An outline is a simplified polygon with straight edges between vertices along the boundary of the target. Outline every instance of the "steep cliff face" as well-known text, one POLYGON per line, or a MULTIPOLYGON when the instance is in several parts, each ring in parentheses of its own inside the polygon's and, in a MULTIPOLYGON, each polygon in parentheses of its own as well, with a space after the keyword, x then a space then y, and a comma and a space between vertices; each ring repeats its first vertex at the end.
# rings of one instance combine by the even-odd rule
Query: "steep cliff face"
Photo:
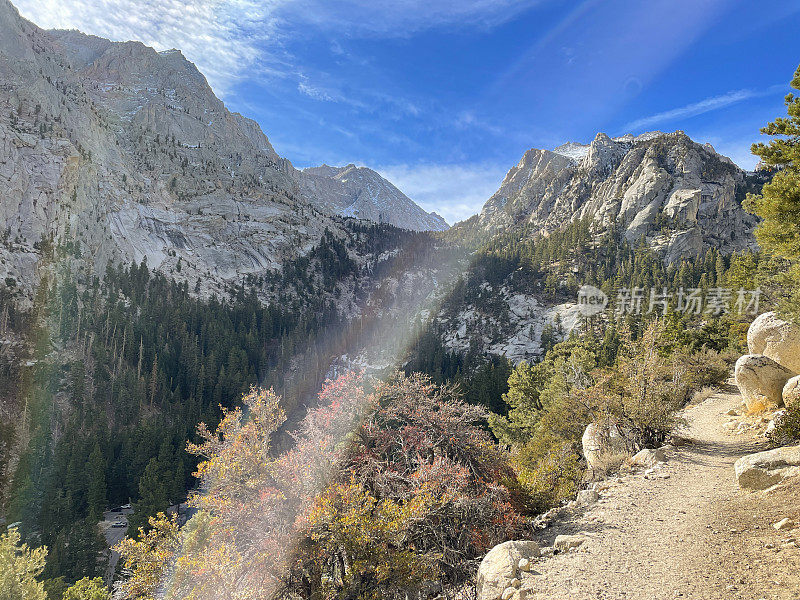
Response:
POLYGON ((386 222, 410 229, 442 229, 445 222, 424 212, 393 186, 369 169, 344 169, 329 178, 305 175, 277 154, 257 123, 227 109, 212 91, 202 74, 177 50, 158 52, 138 42, 118 43, 72 31, 44 31, 21 18, 10 2, 0 0, 0 219, 3 236, 0 276, 31 287, 48 249, 66 247, 92 271, 102 273, 108 261, 141 261, 187 282, 201 294, 217 292, 246 275, 277 268, 290 259, 305 255, 320 239, 326 229, 344 238, 341 215, 386 222))
POLYGON ((297 175, 300 187, 305 196, 326 210, 344 216, 359 218, 381 223, 387 223, 406 229, 417 231, 443 231, 449 227, 442 217, 435 213, 427 213, 390 182, 371 169, 350 164, 344 167, 332 167, 325 165, 305 169, 297 175))
POLYGON ((137 42, 114 43, 72 31, 46 32, 20 18, 13 6, 4 1, 0 3, 0 167, 0 214, 4 227, 4 275, 25 283, 35 281, 35 268, 44 247, 72 244, 73 250, 100 272, 109 260, 146 260, 150 266, 179 275, 204 291, 215 290, 246 273, 277 267, 285 259, 308 251, 325 229, 338 230, 335 221, 301 197, 285 161, 280 159, 257 124, 227 110, 215 96, 201 73, 177 51, 158 52, 137 42))
POLYGON ((747 174, 725 157, 718 155, 710 146, 697 144, 681 132, 668 134, 654 132, 637 137, 625 136, 613 139, 600 132, 589 145, 566 144, 552 151, 532 149, 509 171, 500 188, 486 203, 480 213, 457 228, 467 235, 489 236, 518 224, 532 225, 535 232, 545 234, 577 219, 590 218, 598 231, 615 223, 624 228, 626 238, 630 241, 645 239, 650 246, 662 252, 667 262, 673 262, 682 256, 697 255, 705 248, 714 247, 728 253, 752 246, 755 218, 743 211, 740 205, 742 191, 747 183, 747 174))

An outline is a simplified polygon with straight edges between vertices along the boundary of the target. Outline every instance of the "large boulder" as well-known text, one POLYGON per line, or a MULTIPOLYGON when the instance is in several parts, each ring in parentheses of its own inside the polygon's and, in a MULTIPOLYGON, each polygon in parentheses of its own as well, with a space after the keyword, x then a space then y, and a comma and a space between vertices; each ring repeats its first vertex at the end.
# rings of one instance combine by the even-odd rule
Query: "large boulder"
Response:
POLYGON ((734 371, 735 380, 748 410, 765 409, 783 405, 782 393, 786 382, 796 374, 770 358, 763 355, 744 355, 737 360, 734 371))
POLYGON ((786 407, 791 407, 797 404, 800 404, 800 375, 798 375, 789 379, 784 386, 782 392, 782 396, 783 402, 786 407))
POLYGON ((518 578, 520 562, 524 559, 531 560, 540 556, 540 547, 535 541, 507 541, 492 548, 482 561, 479 567, 476 584, 477 600, 499 600, 507 589, 513 587, 512 582, 518 578))
POLYGON ((749 490, 763 490, 779 483, 788 477, 800 476, 800 445, 796 446, 782 447, 745 456, 737 460, 734 466, 737 481, 740 487, 749 490))
POLYGON ((794 373, 800 373, 800 327, 776 317, 774 312, 768 312, 762 314, 753 321, 748 330, 747 337, 749 354, 762 354, 774 360, 794 373))
POLYGON ((601 425, 596 423, 592 423, 585 429, 582 439, 582 445, 583 453, 589 467, 593 470, 597 469, 602 463, 603 457, 607 455, 619 454, 628 452, 629 450, 626 440, 617 427, 612 424, 601 425))

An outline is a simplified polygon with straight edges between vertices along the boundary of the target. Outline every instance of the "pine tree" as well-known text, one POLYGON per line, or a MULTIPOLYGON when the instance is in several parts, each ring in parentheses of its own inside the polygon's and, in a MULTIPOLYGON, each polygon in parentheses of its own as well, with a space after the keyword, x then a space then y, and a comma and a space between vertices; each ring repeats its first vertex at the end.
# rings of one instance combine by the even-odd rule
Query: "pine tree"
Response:
POLYGON ((44 569, 47 552, 46 548, 31 549, 25 544, 20 544, 20 535, 16 528, 13 528, 0 536, 0 597, 12 599, 37 600, 47 600, 43 584, 36 579, 44 569))
POLYGON ((168 507, 168 495, 171 491, 169 477, 165 475, 165 469, 158 457, 153 457, 147 464, 139 480, 139 500, 135 505, 135 512, 129 519, 128 535, 135 536, 140 527, 146 527, 149 517, 153 516, 160 512, 165 512, 168 507))
POLYGON ((96 522, 100 520, 106 505, 106 491, 105 464, 99 444, 97 441, 89 457, 87 468, 89 477, 89 482, 87 495, 88 513, 91 520, 96 522))
POLYGON ((158 388, 158 357, 156 353, 153 362, 151 372, 149 388, 149 398, 150 406, 153 406, 158 388))
MULTIPOLYGON (((785 274, 785 285, 792 291, 780 308, 786 317, 800 321, 800 98, 790 93, 785 98, 788 117, 780 117, 763 128, 760 132, 775 137, 768 144, 760 143, 752 145, 752 152, 761 158, 762 165, 768 169, 778 171, 770 183, 765 184, 760 196, 749 195, 743 206, 763 219, 756 230, 756 237, 761 247, 767 252, 787 261, 790 267, 785 274)), ((800 66, 790 84, 793 89, 800 90, 800 66)))
POLYGON ((144 346, 143 348, 143 338, 140 336, 139 355, 137 369, 137 379, 141 378, 142 363, 144 346))
POLYGON ((724 257, 718 253, 715 264, 716 282, 717 287, 722 287, 725 281, 725 276, 726 270, 725 261, 724 257))

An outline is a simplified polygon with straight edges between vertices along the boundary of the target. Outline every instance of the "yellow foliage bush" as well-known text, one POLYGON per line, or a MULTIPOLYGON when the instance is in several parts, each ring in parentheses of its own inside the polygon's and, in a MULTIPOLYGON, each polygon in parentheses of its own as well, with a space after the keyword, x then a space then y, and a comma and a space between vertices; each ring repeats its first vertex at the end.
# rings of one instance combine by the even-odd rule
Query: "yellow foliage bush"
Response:
POLYGON ((123 557, 123 579, 115 585, 115 595, 126 599, 153 600, 160 598, 165 573, 173 561, 178 548, 179 537, 177 520, 173 517, 168 519, 162 512, 155 517, 149 517, 150 529, 146 532, 141 528, 139 539, 126 538, 113 548, 123 557))
POLYGON ((318 500, 310 516, 311 532, 310 537, 316 572, 316 583, 325 598, 362 598, 366 600, 378 600, 382 598, 404 598, 420 589, 424 582, 437 577, 436 556, 419 554, 407 535, 410 523, 424 515, 437 500, 430 494, 420 494, 402 504, 389 499, 378 500, 354 480, 347 484, 335 484, 329 487, 318 500))
POLYGON ((576 451, 572 442, 552 436, 536 436, 532 441, 516 450, 513 455, 513 463, 517 472, 518 480, 530 497, 528 511, 540 512, 573 497, 577 490, 584 472, 580 455, 576 451))

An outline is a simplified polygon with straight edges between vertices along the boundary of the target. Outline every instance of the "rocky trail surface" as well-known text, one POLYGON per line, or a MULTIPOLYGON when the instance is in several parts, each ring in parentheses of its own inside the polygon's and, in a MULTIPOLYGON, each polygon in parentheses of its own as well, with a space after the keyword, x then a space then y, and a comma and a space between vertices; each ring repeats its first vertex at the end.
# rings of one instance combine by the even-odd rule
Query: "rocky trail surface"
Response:
POLYGON ((773 524, 788 516, 800 522, 800 485, 783 485, 767 492, 746 493, 737 487, 732 464, 741 456, 764 449, 765 441, 754 433, 734 434, 724 426, 730 411, 741 407, 741 397, 732 385, 699 404, 686 408, 686 444, 667 452, 668 461, 650 469, 599 483, 600 500, 585 511, 557 522, 541 532, 537 540, 543 546, 553 546, 556 535, 579 534, 586 539, 577 549, 538 561, 521 582, 526 599, 600 599, 653 600, 687 598, 706 600, 721 599, 800 599, 800 529, 776 531, 773 524))

